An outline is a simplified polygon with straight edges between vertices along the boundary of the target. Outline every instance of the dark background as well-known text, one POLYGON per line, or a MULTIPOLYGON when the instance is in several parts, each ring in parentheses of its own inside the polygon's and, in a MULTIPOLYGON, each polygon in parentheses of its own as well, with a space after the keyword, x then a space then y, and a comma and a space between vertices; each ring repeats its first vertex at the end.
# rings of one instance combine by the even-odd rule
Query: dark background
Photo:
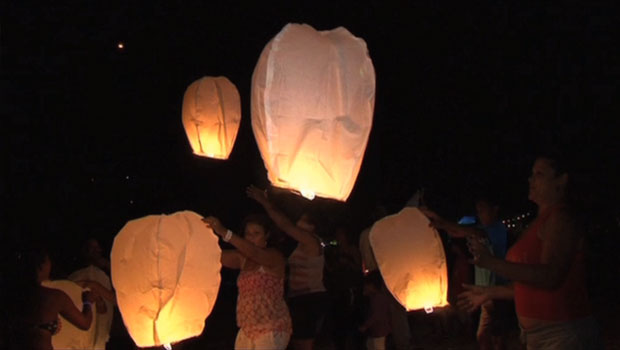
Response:
MULTIPOLYGON (((620 70, 617 40, 618 13, 611 2, 519 3, 503 1, 477 2, 414 2, 406 5, 377 1, 245 2, 229 1, 64 1, 44 2, 3 1, 0 26, 3 152, 7 165, 1 183, 3 235, 8 234, 11 244, 41 237, 68 254, 87 236, 96 236, 109 248, 115 234, 128 220, 149 214, 168 213, 183 209, 220 216, 227 225, 235 228, 242 216, 259 208, 245 197, 244 188, 250 184, 268 186, 264 167, 250 128, 250 87, 252 72, 263 47, 287 22, 307 23, 322 31, 343 26, 366 41, 376 71, 377 83, 374 123, 361 171, 347 203, 316 199, 311 205, 321 207, 332 226, 347 221, 355 231, 370 224, 370 213, 378 202, 396 213, 419 186, 426 187, 430 205, 454 219, 472 212, 472 195, 488 186, 496 190, 503 204, 505 219, 532 209, 527 199, 527 177, 536 152, 551 143, 566 148, 580 166, 595 213, 617 227, 618 207, 618 85, 620 70), (181 102, 188 84, 205 75, 227 77, 238 87, 242 101, 242 123, 232 155, 226 162, 193 156, 181 123, 181 102)), ((309 204, 304 199, 280 194, 280 199, 292 213, 309 204)))

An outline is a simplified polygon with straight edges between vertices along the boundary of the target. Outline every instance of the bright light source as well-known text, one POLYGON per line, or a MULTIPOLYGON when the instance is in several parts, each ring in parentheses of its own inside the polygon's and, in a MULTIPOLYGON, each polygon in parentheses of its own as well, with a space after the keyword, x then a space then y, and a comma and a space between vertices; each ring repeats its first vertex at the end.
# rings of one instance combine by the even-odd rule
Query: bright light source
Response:
POLYGON ((172 348, 172 346, 168 343, 163 345, 166 350, 171 350, 172 348))
POLYGON ((306 198, 310 200, 313 200, 315 197, 315 192, 311 190, 306 189, 302 189, 301 191, 301 195, 306 198))
POLYGON ((424 309, 427 314, 429 314, 433 312, 434 310, 432 306, 425 306, 424 309))
POLYGON ((120 50, 124 49, 124 44, 123 42, 119 42, 117 45, 118 49, 122 49, 120 50))

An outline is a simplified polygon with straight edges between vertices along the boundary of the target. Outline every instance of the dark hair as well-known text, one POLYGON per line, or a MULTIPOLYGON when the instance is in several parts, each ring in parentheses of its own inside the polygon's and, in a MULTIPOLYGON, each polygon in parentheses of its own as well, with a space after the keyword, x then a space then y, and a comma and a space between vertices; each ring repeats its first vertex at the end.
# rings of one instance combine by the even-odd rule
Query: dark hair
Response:
POLYGON ((27 284, 38 284, 37 277, 38 279, 38 271, 41 266, 49 255, 48 251, 43 244, 33 244, 15 253, 15 257, 16 265, 14 266, 16 275, 15 277, 18 278, 20 283, 27 284))
POLYGON ((263 214, 250 214, 244 218, 241 224, 239 233, 243 236, 245 235, 245 230, 247 225, 251 223, 257 224, 261 226, 264 230, 267 237, 267 246, 271 246, 273 242, 272 241, 273 237, 272 236, 273 229, 273 225, 269 217, 263 214))
POLYGON ((588 220, 584 217, 592 210, 588 209, 594 205, 594 200, 587 189, 589 188, 586 173, 582 167, 582 162, 576 154, 566 152, 557 148, 552 148, 544 152, 539 153, 536 159, 544 159, 554 171, 556 176, 567 175, 567 181, 565 189, 565 202, 571 214, 578 224, 585 225, 588 220))

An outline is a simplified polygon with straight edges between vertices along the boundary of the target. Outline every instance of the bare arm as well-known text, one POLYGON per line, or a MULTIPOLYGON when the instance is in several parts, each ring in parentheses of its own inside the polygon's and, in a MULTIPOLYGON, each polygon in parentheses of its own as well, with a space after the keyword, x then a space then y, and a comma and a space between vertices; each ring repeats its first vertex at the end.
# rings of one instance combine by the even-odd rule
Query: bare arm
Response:
MULTIPOLYGON (((82 330, 88 330, 91 324, 93 316, 91 306, 88 304, 84 304, 81 313, 79 310, 74 304, 67 294, 59 290, 55 290, 55 298, 59 306, 59 313, 66 319, 78 328, 82 330)), ((94 301, 92 295, 88 292, 84 292, 82 297, 84 301, 92 302, 94 301)))
POLYGON ((485 238, 487 237, 487 233, 482 230, 472 227, 467 227, 459 225, 456 223, 446 220, 433 211, 426 209, 420 208, 420 211, 428 217, 430 221, 430 226, 439 229, 446 231, 451 237, 458 238, 462 238, 470 236, 485 238))
POLYGON ((241 257, 238 251, 228 249, 230 250, 224 250, 222 251, 221 260, 222 265, 228 268, 233 269, 240 269, 241 267, 241 257))
MULTIPOLYGON (((108 289, 99 283, 95 281, 87 280, 82 281, 75 282, 84 288, 88 288, 92 290, 96 295, 101 297, 105 299, 114 304, 116 303, 116 299, 114 291, 108 289)), ((99 303, 96 304, 99 306, 99 303)))
MULTIPOLYGON (((228 242, 232 244, 242 255, 264 266, 278 270, 284 268, 285 262, 284 256, 275 249, 263 248, 259 247, 240 236, 233 234, 232 235, 228 242)), ((216 217, 208 217, 202 220, 217 234, 222 237, 226 235, 228 231, 216 217)))
POLYGON ((321 250, 320 242, 312 233, 297 226, 283 213, 277 208, 273 204, 269 199, 265 191, 259 189, 252 185, 247 188, 247 195, 261 204, 275 224, 279 228, 288 235, 302 245, 302 249, 306 251, 307 253, 320 256, 321 250))
POLYGON ((547 220, 545 224, 541 229, 542 249, 541 264, 512 263, 494 257, 484 250, 478 242, 470 241, 472 251, 476 265, 487 268, 508 279, 542 288, 551 289, 557 288, 564 281, 576 254, 581 241, 581 237, 570 217, 566 212, 558 212, 547 220))

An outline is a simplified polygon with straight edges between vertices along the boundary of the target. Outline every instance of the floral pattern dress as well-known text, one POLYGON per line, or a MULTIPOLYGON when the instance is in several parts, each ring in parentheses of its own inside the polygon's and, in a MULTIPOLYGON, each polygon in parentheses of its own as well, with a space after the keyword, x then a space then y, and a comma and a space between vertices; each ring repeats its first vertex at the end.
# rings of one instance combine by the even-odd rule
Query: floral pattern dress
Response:
POLYGON ((284 288, 284 279, 266 271, 261 265, 257 270, 246 271, 242 270, 238 276, 237 283, 239 293, 237 303, 237 324, 250 339, 255 339, 266 333, 275 332, 292 333, 291 320, 288 309, 283 296, 284 288))

